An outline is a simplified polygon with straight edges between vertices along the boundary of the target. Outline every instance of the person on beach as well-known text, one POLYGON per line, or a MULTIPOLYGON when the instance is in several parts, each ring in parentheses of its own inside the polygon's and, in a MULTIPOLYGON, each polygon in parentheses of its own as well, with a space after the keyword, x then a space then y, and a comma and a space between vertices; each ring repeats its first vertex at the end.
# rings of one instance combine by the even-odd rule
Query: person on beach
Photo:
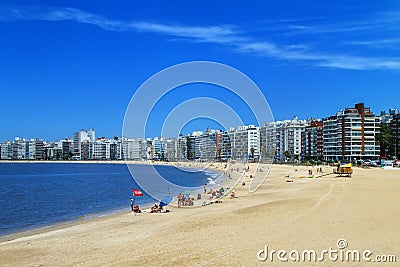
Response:
POLYGON ((133 209, 133 211, 135 214, 136 216, 136 213, 141 213, 140 206, 139 205, 135 205, 133 209))
POLYGON ((134 199, 132 198, 130 198, 131 202, 131 210, 134 211, 134 199))
POLYGON ((172 194, 171 193, 171 191, 169 187, 168 189, 168 195, 172 194))
POLYGON ((204 187, 204 194, 206 194, 207 188, 205 183, 203 189, 204 187))
POLYGON ((156 202, 152 208, 151 206, 151 213, 153 213, 157 212, 159 208, 157 203, 156 202))
POLYGON ((178 209, 182 204, 183 194, 181 193, 180 193, 177 198, 178 198, 178 209))

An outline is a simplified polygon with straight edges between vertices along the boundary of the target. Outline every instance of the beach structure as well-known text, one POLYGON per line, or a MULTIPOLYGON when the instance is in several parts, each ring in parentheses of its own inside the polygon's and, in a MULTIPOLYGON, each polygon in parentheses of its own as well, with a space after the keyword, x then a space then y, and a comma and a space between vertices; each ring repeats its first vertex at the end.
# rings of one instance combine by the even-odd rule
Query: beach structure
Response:
POLYGON ((336 169, 333 170, 333 173, 338 175, 339 177, 344 176, 351 177, 351 176, 353 172, 352 167, 352 163, 346 162, 339 162, 336 169))

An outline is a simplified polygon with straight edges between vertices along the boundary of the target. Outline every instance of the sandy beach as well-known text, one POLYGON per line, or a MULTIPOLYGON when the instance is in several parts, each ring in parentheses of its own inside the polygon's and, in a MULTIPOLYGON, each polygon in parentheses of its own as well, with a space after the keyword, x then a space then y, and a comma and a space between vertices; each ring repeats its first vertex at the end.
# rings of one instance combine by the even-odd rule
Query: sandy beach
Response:
MULTIPOLYGON (((355 168, 352 178, 338 178, 332 174, 317 178, 299 178, 308 174, 309 167, 273 165, 267 178, 259 189, 254 193, 250 194, 247 189, 251 179, 248 174, 243 178, 247 185, 241 185, 242 179, 235 188, 237 198, 224 197, 221 202, 204 207, 190 208, 170 207, 171 212, 154 214, 146 213, 138 214, 126 213, 88 220, 37 232, 32 232, 14 236, 0 242, 0 266, 7 266, 197 266, 216 264, 223 266, 270 266, 288 264, 281 262, 277 259, 261 261, 257 258, 258 252, 267 246, 271 250, 311 250, 322 251, 331 247, 337 249, 337 239, 346 239, 348 249, 373 252, 371 259, 378 255, 395 255, 400 262, 400 249, 398 245, 400 238, 400 217, 398 213, 400 209, 400 170, 367 169, 355 168)), ((340 263, 326 259, 321 262, 299 262, 297 266, 336 265, 340 263)), ((250 163, 250 173, 254 173, 258 176, 268 173, 255 171, 259 166, 250 163)), ((364 266, 368 263, 362 261, 351 262, 351 266, 364 266)), ((331 172, 333 167, 323 167, 324 174, 331 172)), ((394 267, 397 263, 384 263, 394 267)), ((221 166, 213 166, 218 170, 222 170, 221 166)), ((267 170, 268 166, 260 166, 267 170)))

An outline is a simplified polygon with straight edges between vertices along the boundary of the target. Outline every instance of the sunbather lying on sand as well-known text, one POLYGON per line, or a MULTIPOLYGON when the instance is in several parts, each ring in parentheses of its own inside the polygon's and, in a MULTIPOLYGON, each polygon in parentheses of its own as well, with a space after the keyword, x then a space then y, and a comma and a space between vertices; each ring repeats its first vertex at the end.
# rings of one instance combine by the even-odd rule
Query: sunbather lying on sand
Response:
POLYGON ((155 205, 151 207, 151 213, 156 213, 159 209, 158 205, 156 202, 155 205))

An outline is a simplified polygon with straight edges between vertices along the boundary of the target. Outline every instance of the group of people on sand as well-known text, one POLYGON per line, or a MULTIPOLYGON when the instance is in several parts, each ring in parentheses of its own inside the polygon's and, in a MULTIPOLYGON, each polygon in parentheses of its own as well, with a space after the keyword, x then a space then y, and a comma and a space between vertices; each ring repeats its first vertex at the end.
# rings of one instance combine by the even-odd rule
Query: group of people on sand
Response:
MULTIPOLYGON (((184 194, 180 193, 177 197, 178 201, 178 207, 185 206, 194 206, 194 198, 191 198, 190 195, 186 195, 186 197, 184 194)), ((201 199, 201 194, 199 194, 200 196, 201 199)), ((198 197, 199 199, 199 196, 198 197)))
MULTIPOLYGON (((322 167, 317 167, 316 172, 319 173, 323 173, 323 171, 322 167)), ((308 172, 309 175, 313 175, 313 170, 309 169, 308 172)))
POLYGON ((162 206, 157 204, 156 202, 154 205, 154 206, 151 207, 151 211, 149 212, 154 213, 161 212, 163 211, 163 207, 162 206))
POLYGON ((222 197, 225 191, 225 189, 223 188, 221 188, 216 190, 210 189, 208 193, 209 195, 210 193, 210 200, 222 197))
MULTIPOLYGON (((197 195, 197 199, 194 198, 189 195, 185 195, 181 192, 177 197, 178 202, 177 203, 178 207, 187 206, 194 206, 195 199, 196 200, 201 200, 202 198, 202 194, 198 193, 197 195)), ((205 195, 209 195, 209 200, 219 199, 220 198, 225 194, 226 190, 230 190, 228 186, 226 189, 222 187, 216 190, 211 188, 208 191, 206 183, 203 188, 204 191, 203 191, 205 195)), ((232 197, 230 198, 236 198, 236 195, 234 191, 232 191, 230 196, 232 197)), ((203 204, 203 207, 206 203, 206 199, 203 204)))
MULTIPOLYGON (((141 213, 141 210, 139 205, 135 205, 134 199, 132 198, 130 198, 131 202, 131 209, 135 214, 136 216, 136 213, 141 213)), ((162 206, 155 203, 154 206, 151 207, 150 212, 152 213, 161 212, 163 211, 163 207, 162 206)), ((169 211, 168 209, 167 212, 169 211)))

